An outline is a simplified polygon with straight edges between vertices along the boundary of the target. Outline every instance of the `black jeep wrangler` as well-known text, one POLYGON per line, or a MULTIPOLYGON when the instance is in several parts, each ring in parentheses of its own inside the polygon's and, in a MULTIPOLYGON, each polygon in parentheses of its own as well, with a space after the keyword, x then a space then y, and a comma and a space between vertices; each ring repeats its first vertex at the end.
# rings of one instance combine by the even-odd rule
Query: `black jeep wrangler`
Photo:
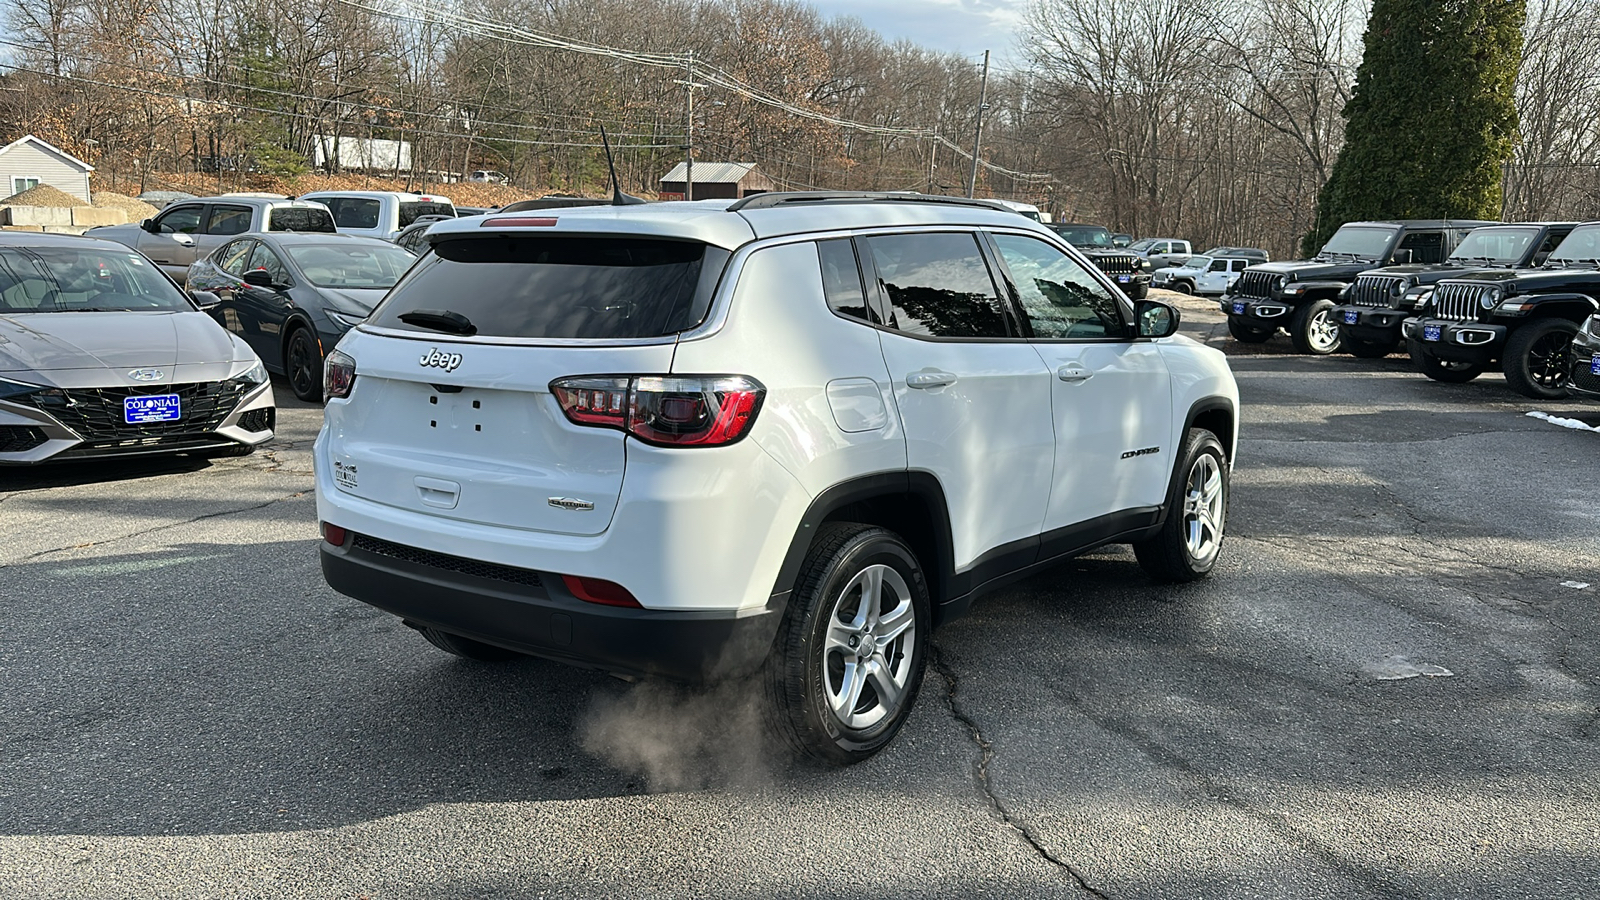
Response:
POLYGON ((1600 308, 1600 221, 1578 225, 1550 255, 1541 269, 1482 271, 1444 279, 1422 300, 1415 316, 1402 325, 1414 364, 1425 374, 1438 381, 1460 383, 1472 380, 1498 359, 1509 387, 1535 400, 1566 397, 1571 371, 1569 348, 1580 324, 1600 308))
POLYGON ((1221 309, 1228 314, 1229 331, 1235 339, 1249 343, 1265 342, 1281 327, 1288 331, 1298 352, 1325 355, 1340 349, 1340 330, 1331 313, 1341 291, 1362 272, 1377 267, 1407 263, 1441 263, 1473 228, 1499 223, 1480 221, 1411 220, 1376 222, 1344 223, 1313 259, 1267 263, 1247 268, 1222 298, 1221 309))
POLYGON ((1436 282, 1478 270, 1520 269, 1540 266, 1577 223, 1525 223, 1475 228, 1441 264, 1412 263, 1364 271, 1340 294, 1341 302, 1331 313, 1340 330, 1340 349, 1361 358, 1379 358, 1394 352, 1402 341, 1401 322, 1413 314, 1418 297, 1425 295, 1436 282))
POLYGON ((1097 225, 1052 223, 1048 227, 1081 252, 1094 264, 1116 282, 1132 300, 1147 298, 1153 267, 1150 262, 1134 253, 1119 249, 1114 245, 1112 233, 1106 227, 1097 225))

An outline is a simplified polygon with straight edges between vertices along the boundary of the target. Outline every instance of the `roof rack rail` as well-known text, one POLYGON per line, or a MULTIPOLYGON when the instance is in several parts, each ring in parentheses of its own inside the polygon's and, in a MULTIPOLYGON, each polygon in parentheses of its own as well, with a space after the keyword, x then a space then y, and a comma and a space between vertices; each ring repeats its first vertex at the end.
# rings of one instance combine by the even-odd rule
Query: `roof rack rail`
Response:
POLYGON ((815 203, 891 202, 940 204, 980 208, 993 211, 1014 212, 1008 208, 991 200, 913 193, 845 191, 809 191, 805 192, 768 192, 752 195, 738 201, 727 207, 728 211, 775 208, 786 204, 815 203))

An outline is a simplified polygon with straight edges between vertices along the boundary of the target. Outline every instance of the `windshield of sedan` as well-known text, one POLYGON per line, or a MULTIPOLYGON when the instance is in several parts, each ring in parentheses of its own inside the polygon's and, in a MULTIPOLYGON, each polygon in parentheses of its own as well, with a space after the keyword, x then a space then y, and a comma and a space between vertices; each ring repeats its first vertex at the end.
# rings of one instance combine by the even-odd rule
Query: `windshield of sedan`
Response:
POLYGON ((1448 261, 1453 263, 1485 262, 1510 264, 1521 260, 1532 242, 1538 237, 1538 228, 1520 228, 1490 227, 1477 229, 1468 234, 1451 254, 1448 261))
POLYGON ((182 292, 139 253, 108 242, 85 241, 83 246, 0 247, 0 313, 28 313, 124 311, 191 311, 195 309, 182 292))
POLYGON ((1576 227, 1549 256, 1545 265, 1600 261, 1600 225, 1576 227))
POLYGON ((1348 225, 1341 227, 1319 252, 1318 256, 1348 256, 1363 260, 1376 261, 1383 259, 1396 234, 1395 230, 1384 228, 1359 226, 1353 227, 1348 225))
POLYGON ((1113 248, 1112 236, 1107 228, 1092 226, 1052 226, 1056 233, 1072 245, 1082 248, 1102 248, 1109 249, 1113 248))
POLYGON ((361 243, 349 245, 303 245, 286 247, 287 253, 309 281, 319 287, 354 289, 387 289, 392 287, 417 258, 399 246, 361 243))

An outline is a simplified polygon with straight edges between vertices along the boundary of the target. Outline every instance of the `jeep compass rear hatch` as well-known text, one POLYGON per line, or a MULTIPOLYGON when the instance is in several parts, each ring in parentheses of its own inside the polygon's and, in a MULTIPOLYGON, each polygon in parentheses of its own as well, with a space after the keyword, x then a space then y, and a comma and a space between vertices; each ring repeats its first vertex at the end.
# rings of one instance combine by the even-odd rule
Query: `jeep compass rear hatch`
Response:
MULTIPOLYGON (((369 500, 424 514, 504 527, 578 535, 599 534, 607 528, 623 485, 626 433, 618 428, 594 427, 563 411, 562 402, 620 409, 630 400, 626 391, 593 390, 557 399, 550 385, 586 376, 644 376, 670 374, 676 335, 703 322, 728 251, 693 241, 594 235, 557 236, 493 233, 440 241, 373 312, 351 348, 357 361, 348 403, 329 410, 330 455, 338 488, 369 500)), ((604 387, 604 379, 579 381, 604 387)))

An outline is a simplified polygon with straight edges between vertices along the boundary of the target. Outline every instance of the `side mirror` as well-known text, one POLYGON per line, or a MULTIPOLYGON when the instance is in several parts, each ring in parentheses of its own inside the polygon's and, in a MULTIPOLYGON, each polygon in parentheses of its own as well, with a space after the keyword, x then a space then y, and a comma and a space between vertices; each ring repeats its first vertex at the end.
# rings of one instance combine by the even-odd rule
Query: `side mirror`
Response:
POLYGON ((1151 300, 1141 300, 1136 303, 1135 310, 1139 337, 1158 338, 1170 336, 1178 331, 1179 315, 1177 309, 1163 302, 1151 300))
POLYGON ((152 234, 157 234, 161 231, 154 219, 148 218, 140 222, 139 227, 143 230, 152 234))
POLYGON ((194 290, 189 292, 190 297, 201 310, 208 312, 212 310, 220 304, 221 299, 215 292, 200 290, 194 290))
POLYGON ((1395 251, 1394 250, 1392 262, 1395 264, 1410 264, 1413 260, 1413 251, 1409 249, 1400 249, 1395 251))
POLYGON ((244 273, 243 277, 243 281, 247 284, 258 287, 270 289, 276 287, 270 274, 264 269, 254 269, 244 273))

